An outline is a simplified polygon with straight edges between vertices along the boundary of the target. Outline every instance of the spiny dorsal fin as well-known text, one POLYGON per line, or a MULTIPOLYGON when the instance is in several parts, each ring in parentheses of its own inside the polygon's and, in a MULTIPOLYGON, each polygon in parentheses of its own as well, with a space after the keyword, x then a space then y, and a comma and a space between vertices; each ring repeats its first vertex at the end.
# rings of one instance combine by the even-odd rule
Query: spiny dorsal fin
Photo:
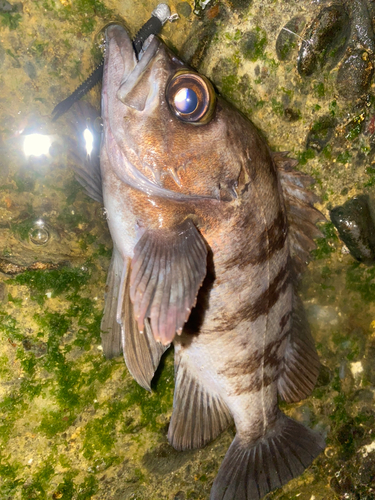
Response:
POLYGON ((315 194, 311 192, 308 188, 314 181, 311 177, 296 170, 293 168, 298 164, 297 160, 289 158, 285 152, 279 152, 271 154, 277 167, 278 172, 286 208, 289 228, 288 239, 289 239, 291 255, 295 271, 299 274, 308 263, 310 251, 315 248, 314 238, 324 237, 316 226, 316 223, 325 220, 324 216, 312 205, 320 200, 315 194))
POLYGON ((147 230, 136 245, 131 265, 130 297, 134 305, 134 313, 140 331, 142 332, 145 318, 150 317, 151 326, 155 339, 165 345, 172 341, 176 332, 181 333, 183 326, 190 314, 191 309, 195 304, 197 295, 206 273, 207 250, 204 240, 190 219, 186 219, 182 224, 171 229, 147 230))

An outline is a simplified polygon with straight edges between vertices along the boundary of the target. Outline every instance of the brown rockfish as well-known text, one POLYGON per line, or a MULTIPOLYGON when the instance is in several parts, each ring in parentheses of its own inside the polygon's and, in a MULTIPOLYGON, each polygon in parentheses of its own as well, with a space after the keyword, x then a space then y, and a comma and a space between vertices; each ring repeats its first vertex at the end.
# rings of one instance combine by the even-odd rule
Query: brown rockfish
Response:
POLYGON ((284 415, 278 408, 278 397, 288 402, 298 401, 312 393, 319 370, 319 362, 301 302, 294 292, 292 277, 306 264, 315 237, 321 235, 314 224, 323 217, 313 206, 316 197, 307 189, 312 179, 294 170, 296 162, 282 153, 272 154, 253 124, 215 92, 209 80, 191 69, 172 53, 159 38, 150 36, 139 59, 135 54, 130 37, 122 27, 113 24, 107 30, 102 96, 103 133, 100 158, 101 170, 89 192, 100 182, 114 248, 107 283, 106 305, 102 325, 103 352, 110 357, 123 352, 128 369, 141 386, 148 389, 163 352, 173 341, 175 352, 175 383, 174 406, 168 434, 171 445, 179 450, 201 447, 216 437, 234 420, 237 432, 212 487, 211 500, 256 500, 300 474, 325 447, 321 436, 284 415))

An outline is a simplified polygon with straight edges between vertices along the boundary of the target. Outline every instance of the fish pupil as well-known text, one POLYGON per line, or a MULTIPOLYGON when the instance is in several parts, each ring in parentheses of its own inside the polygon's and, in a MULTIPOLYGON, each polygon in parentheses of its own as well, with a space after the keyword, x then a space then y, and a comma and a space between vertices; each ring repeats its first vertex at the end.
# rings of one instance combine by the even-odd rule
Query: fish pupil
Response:
POLYGON ((174 98, 174 104, 177 111, 184 114, 189 114, 195 111, 197 107, 198 103, 198 97, 195 91, 190 88, 181 88, 176 94, 174 98))

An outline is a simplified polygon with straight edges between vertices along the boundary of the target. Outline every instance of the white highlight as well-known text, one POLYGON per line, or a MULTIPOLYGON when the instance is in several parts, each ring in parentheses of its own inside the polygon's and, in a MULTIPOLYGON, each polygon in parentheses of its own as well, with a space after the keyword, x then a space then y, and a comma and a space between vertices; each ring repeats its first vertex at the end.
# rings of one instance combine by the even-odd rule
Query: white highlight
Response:
POLYGON ((373 452, 375 449, 375 441, 373 441, 373 442, 360 448, 359 450, 361 453, 362 451, 363 457, 367 457, 369 453, 373 452))
POLYGON ((84 138, 85 140, 85 144, 87 155, 90 156, 93 149, 94 138, 92 132, 87 128, 86 128, 83 133, 84 138))
POLYGON ((353 362, 350 364, 350 368, 353 376, 355 379, 359 378, 360 376, 363 372, 363 366, 361 361, 357 361, 359 362, 353 362))
POLYGON ((44 135, 36 133, 34 134, 26 135, 24 141, 24 153, 27 157, 32 155, 35 156, 49 155, 49 151, 51 144, 51 139, 49 135, 44 135))

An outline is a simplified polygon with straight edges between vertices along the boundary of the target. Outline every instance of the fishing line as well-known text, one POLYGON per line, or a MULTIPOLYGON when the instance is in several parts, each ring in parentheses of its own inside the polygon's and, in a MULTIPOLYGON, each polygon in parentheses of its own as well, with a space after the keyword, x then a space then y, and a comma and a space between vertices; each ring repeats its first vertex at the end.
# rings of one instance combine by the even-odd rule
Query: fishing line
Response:
MULTIPOLYGON (((179 15, 175 14, 171 15, 169 7, 165 4, 159 4, 152 13, 150 18, 139 30, 133 40, 133 47, 137 57, 138 58, 144 43, 150 35, 155 35, 159 34, 163 26, 168 20, 171 22, 177 19, 179 15)), ((104 58, 100 64, 91 74, 72 94, 55 106, 52 112, 52 121, 55 121, 72 107, 73 104, 77 102, 85 95, 96 85, 101 82, 103 77, 104 58)))

